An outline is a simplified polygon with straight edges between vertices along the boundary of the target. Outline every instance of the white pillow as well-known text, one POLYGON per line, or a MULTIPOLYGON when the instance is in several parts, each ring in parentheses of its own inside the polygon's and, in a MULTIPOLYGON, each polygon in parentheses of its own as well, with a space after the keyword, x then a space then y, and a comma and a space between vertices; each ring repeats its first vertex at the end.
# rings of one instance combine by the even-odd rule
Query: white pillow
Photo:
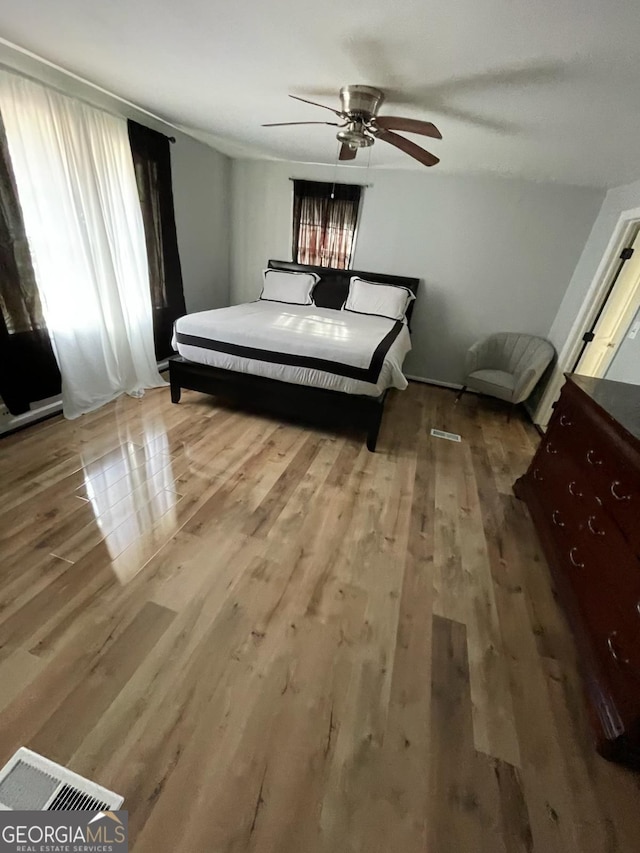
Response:
POLYGON ((312 293, 314 287, 320 277, 314 273, 266 269, 264 273, 264 282, 260 300, 292 304, 309 305, 313 304, 312 293))
POLYGON ((404 320, 406 311, 408 306, 415 296, 409 289, 401 286, 371 283, 355 276, 350 279, 349 293, 342 310, 365 314, 381 316, 394 320, 404 320))

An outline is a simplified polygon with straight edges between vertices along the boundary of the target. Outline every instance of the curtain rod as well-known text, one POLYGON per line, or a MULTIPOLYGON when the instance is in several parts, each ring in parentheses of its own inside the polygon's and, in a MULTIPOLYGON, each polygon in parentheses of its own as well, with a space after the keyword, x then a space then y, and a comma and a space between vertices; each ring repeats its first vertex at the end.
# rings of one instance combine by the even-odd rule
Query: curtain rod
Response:
MULTIPOLYGON (((5 45, 85 85, 89 86, 99 92, 106 95, 163 124, 173 127, 169 122, 117 95, 43 58, 4 39, 0 38, 0 43, 5 45)), ((122 115, 95 104, 87 99, 77 95, 71 95, 52 83, 45 82, 29 73, 19 70, 0 60, 0 68, 10 73, 53 90, 66 97, 71 97, 87 105, 118 118, 125 118, 122 115)), ((172 143, 176 143, 176 138, 157 131, 163 135, 172 143)))
MULTIPOLYGON (((354 186, 358 186, 362 188, 369 188, 373 186, 373 184, 367 183, 364 184, 356 183, 345 184, 347 185, 354 186)), ((314 182, 314 179, 310 178, 301 178, 290 176, 289 179, 291 181, 295 181, 297 180, 314 182)), ((336 182, 330 180, 326 181, 316 181, 322 183, 326 183, 330 184, 337 183, 343 183, 341 182, 336 182)))

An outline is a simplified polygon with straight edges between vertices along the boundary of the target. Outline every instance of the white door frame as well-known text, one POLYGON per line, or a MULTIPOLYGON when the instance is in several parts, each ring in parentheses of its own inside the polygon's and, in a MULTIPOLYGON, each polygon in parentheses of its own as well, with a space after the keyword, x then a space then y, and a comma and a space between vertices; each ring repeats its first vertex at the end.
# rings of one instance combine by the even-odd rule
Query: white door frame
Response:
POLYGON ((632 257, 619 260, 615 279, 611 282, 610 291, 601 307, 601 312, 592 328, 594 339, 586 345, 575 368, 576 373, 599 378, 607 378, 608 370, 628 332, 632 322, 640 307, 640 232, 637 232, 630 247, 632 257))
POLYGON ((552 376, 534 414, 534 422, 546 426, 551 416, 553 404, 557 399, 564 382, 564 373, 570 371, 578 357, 583 341, 583 336, 592 326, 602 301, 606 295, 612 276, 617 268, 620 254, 627 244, 640 222, 640 207, 636 207, 621 214, 579 311, 563 347, 559 354, 552 376))

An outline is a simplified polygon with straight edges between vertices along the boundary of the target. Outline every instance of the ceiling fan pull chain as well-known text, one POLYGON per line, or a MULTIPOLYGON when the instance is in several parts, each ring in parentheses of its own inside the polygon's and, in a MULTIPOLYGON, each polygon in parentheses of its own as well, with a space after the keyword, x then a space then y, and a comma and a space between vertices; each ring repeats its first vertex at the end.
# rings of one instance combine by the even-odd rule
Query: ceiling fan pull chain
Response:
POLYGON ((334 171, 333 182, 330 199, 335 200, 335 193, 337 174, 340 154, 341 148, 341 143, 338 141, 336 152, 334 167, 334 171))

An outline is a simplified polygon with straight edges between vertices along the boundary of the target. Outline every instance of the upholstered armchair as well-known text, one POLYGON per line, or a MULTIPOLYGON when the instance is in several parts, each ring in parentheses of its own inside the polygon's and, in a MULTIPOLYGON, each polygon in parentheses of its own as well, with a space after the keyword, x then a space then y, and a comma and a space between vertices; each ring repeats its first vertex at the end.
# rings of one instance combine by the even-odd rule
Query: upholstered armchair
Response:
POLYGON ((485 394, 507 401, 514 406, 524 401, 529 397, 553 358, 555 352, 552 344, 540 337, 518 333, 495 333, 477 342, 468 350, 466 358, 465 383, 457 397, 458 401, 467 388, 485 394))

